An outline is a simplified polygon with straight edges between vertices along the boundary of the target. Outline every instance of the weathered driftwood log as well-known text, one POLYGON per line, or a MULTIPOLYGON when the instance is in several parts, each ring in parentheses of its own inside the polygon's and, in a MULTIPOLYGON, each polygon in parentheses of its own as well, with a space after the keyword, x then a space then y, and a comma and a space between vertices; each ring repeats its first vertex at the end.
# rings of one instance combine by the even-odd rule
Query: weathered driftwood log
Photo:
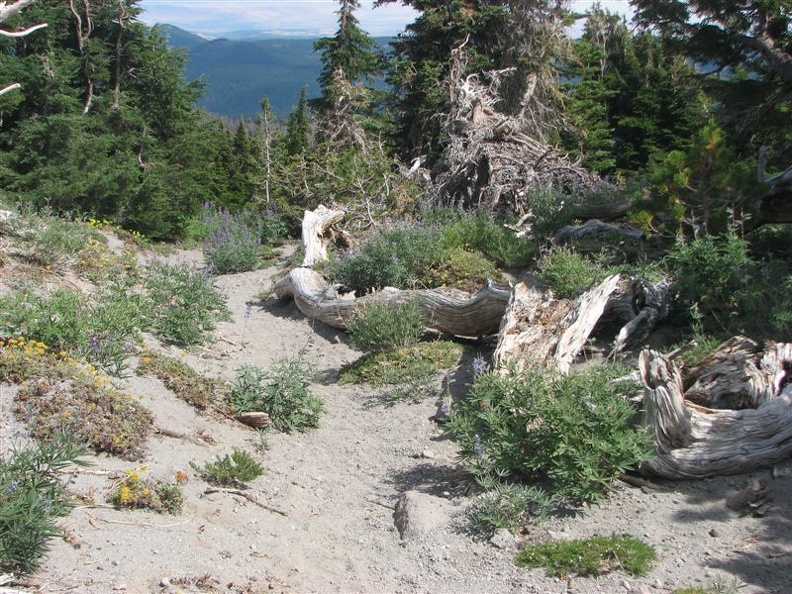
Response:
POLYGON ((582 225, 576 226, 565 226, 556 232, 553 238, 554 245, 561 245, 600 235, 609 234, 613 234, 632 241, 638 241, 642 239, 644 234, 640 229, 629 227, 621 227, 607 223, 597 219, 590 219, 582 225))
POLYGON ((320 204, 314 211, 305 211, 302 226, 302 237, 304 248, 304 257, 302 266, 312 266, 317 263, 328 259, 327 250, 328 244, 334 239, 343 234, 334 226, 344 218, 346 212, 336 209, 330 209, 320 204))
POLYGON ((279 298, 293 297, 300 312, 334 328, 345 329, 351 319, 370 303, 402 303, 417 299, 422 303, 427 328, 455 336, 477 337, 491 335, 497 331, 509 300, 511 288, 491 284, 471 296, 464 292, 440 289, 430 290, 401 290, 390 288, 357 298, 353 296, 338 296, 322 275, 308 268, 296 268, 274 285, 274 293, 279 298))
POLYGON ((609 298, 618 285, 620 275, 613 275, 575 301, 564 299, 554 299, 550 293, 544 293, 523 283, 516 286, 500 328, 498 344, 494 354, 495 369, 502 369, 508 365, 521 369, 537 365, 551 365, 566 374, 602 314, 609 298))
MULTIPOLYGON (((784 367, 792 362, 792 344, 774 345, 762 355, 754 352, 752 376, 744 382, 738 379, 750 357, 735 341, 729 341, 710 359, 721 372, 726 372, 729 358, 737 362, 725 385, 737 385, 740 390, 749 394, 756 407, 739 410, 716 410, 699 406, 685 399, 684 381, 679 367, 667 357, 655 351, 645 349, 639 357, 639 375, 647 393, 645 397, 646 425, 654 438, 654 457, 642 466, 646 472, 673 479, 685 479, 748 472, 762 466, 771 465, 792 455, 792 386, 781 387, 785 376, 784 367)), ((699 371, 695 384, 697 393, 704 389, 701 380, 710 374, 699 371)), ((713 375, 711 385, 715 386, 722 381, 713 375)), ((741 346, 756 348, 749 341, 741 346)))
MULTIPOLYGON (((621 329, 615 339, 609 358, 612 358, 629 348, 638 347, 668 314, 672 303, 671 284, 670 279, 665 279, 656 285, 642 279, 634 278, 630 282, 626 295, 629 299, 630 311, 632 318, 621 329)), ((613 301, 608 306, 616 309, 613 301)))

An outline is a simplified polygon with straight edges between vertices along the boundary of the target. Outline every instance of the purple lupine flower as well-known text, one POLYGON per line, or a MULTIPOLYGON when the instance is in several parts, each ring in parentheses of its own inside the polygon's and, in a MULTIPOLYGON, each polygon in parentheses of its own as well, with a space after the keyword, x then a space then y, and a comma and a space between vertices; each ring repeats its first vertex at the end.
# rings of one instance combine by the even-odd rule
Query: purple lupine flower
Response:
POLYGON ((474 450, 475 454, 479 457, 483 456, 484 452, 484 447, 478 434, 474 434, 473 438, 474 444, 474 450))
POLYGON ((487 371, 489 366, 481 355, 479 355, 473 359, 472 364, 473 371, 474 375, 479 375, 487 371))

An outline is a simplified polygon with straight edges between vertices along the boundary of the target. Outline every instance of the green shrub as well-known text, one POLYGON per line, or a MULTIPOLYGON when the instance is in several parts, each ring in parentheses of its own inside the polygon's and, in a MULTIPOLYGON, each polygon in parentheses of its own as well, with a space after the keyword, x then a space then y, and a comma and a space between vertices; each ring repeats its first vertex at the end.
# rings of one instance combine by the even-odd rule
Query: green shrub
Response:
POLYGON ((504 482, 492 479, 480 481, 485 488, 485 492, 478 496, 468 515, 469 528, 475 533, 490 537, 496 530, 505 529, 514 532, 533 521, 545 519, 555 504, 553 500, 545 491, 537 487, 504 482))
POLYGON ((518 565, 532 567, 545 567, 548 574, 559 578, 572 575, 587 576, 596 576, 616 570, 622 570, 629 574, 637 576, 645 575, 649 571, 651 562, 657 558, 653 548, 640 540, 629 536, 619 535, 595 536, 580 540, 546 542, 528 546, 519 553, 515 560, 518 565))
POLYGON ((0 325, 0 334, 13 335, 23 335, 30 339, 41 341, 53 350, 67 352, 74 357, 82 359, 116 377, 125 375, 126 365, 125 360, 135 339, 146 325, 147 314, 142 297, 130 288, 130 284, 112 277, 92 300, 88 300, 81 292, 67 289, 57 289, 48 294, 40 294, 25 290, 11 293, 0 299, 0 311, 3 315, 0 325))
POLYGON ((30 290, 25 290, 13 292, 0 298, 0 335, 13 336, 23 336, 43 342, 50 348, 57 350, 71 350, 88 342, 88 327, 90 313, 85 306, 85 298, 80 292, 67 289, 57 289, 48 294, 37 294, 30 290))
POLYGON ((416 343, 424 333, 423 309, 420 300, 416 299, 401 303, 372 303, 363 308, 350 322, 347 328, 350 334, 352 343, 359 348, 367 350, 380 351, 409 346, 416 343))
POLYGON ((606 493, 615 478, 647 458, 651 453, 649 437, 645 431, 635 427, 636 408, 624 397, 632 387, 628 382, 611 382, 622 371, 604 367, 566 376, 531 370, 501 375, 487 372, 478 375, 469 396, 456 405, 447 430, 459 438, 463 459, 474 474, 481 477, 544 478, 548 480, 552 494, 559 498, 580 501, 598 500, 606 493))
POLYGON ((12 452, 7 455, 0 455, 0 546, 0 571, 28 573, 35 571, 47 550, 50 539, 61 534, 55 522, 56 518, 68 515, 71 508, 70 499, 65 487, 59 478, 59 471, 67 466, 85 464, 78 459, 81 452, 77 446, 63 440, 56 440, 51 443, 12 452))
POLYGON ((93 232, 84 224, 72 222, 56 217, 36 217, 29 221, 31 225, 25 234, 25 238, 29 249, 28 259, 44 266, 56 267, 65 263, 69 259, 77 255, 83 248, 93 232))
POLYGON ((542 279, 557 296, 567 298, 574 297, 579 292, 588 289, 606 276, 606 270, 597 266, 594 262, 577 252, 567 247, 553 247, 536 262, 542 279))
POLYGON ((403 289, 412 287, 426 276, 428 270, 441 259, 442 252, 438 243, 437 230, 422 228, 404 228, 393 230, 376 235, 362 245, 358 253, 349 255, 330 266, 328 273, 337 282, 361 295, 373 289, 380 289, 387 286, 403 289))
POLYGON ((191 461, 190 466, 200 475, 202 479, 212 484, 220 486, 235 486, 244 487, 246 483, 255 479, 262 475, 264 471, 262 466, 247 452, 234 448, 231 454, 226 454, 222 458, 218 456, 214 461, 207 462, 200 466, 191 461))
POLYGON ((473 216, 462 216, 456 218, 442 227, 440 241, 445 249, 462 248, 467 251, 477 251, 490 262, 490 266, 513 267, 524 267, 530 265, 536 257, 537 249, 531 242, 524 238, 518 238, 513 231, 505 227, 486 215, 480 214, 473 216))
POLYGON ((528 220, 532 232, 537 238, 544 239, 550 238, 561 228, 573 222, 574 210, 569 203, 569 196, 558 193, 551 189, 542 189, 534 192, 527 198, 527 202, 530 206, 531 215, 528 220))
POLYGON ((151 305, 153 330, 165 340, 177 345, 186 346, 200 343, 208 332, 213 331, 218 321, 227 320, 230 316, 225 302, 225 298, 211 283, 211 279, 186 265, 171 265, 155 261, 148 267, 144 282, 151 305))
POLYGON ((204 236, 203 245, 203 252, 206 263, 213 274, 219 275, 254 270, 259 267, 262 253, 261 236, 260 230, 246 221, 243 215, 231 213, 223 208, 218 208, 210 204, 203 204, 202 223, 204 236))
POLYGON ((324 408, 323 400, 309 391, 310 370, 297 358, 287 358, 278 361, 266 371, 252 365, 243 365, 237 371, 237 376, 228 396, 228 404, 232 411, 236 413, 255 411, 267 413, 274 428, 284 432, 299 431, 318 427, 321 414, 324 408))

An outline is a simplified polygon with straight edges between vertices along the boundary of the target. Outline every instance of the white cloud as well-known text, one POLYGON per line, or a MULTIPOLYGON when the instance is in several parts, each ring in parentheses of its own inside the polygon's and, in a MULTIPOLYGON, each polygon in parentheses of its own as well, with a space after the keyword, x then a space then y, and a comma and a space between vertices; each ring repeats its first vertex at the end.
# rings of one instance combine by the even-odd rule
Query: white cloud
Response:
MULTIPOLYGON (((193 32, 214 35, 236 30, 299 30, 325 35, 332 34, 337 28, 337 11, 340 4, 335 0, 141 0, 139 6, 144 10, 140 20, 148 24, 167 23, 193 32)), ((393 3, 375 9, 370 2, 361 2, 360 8, 355 14, 364 30, 372 36, 392 35, 401 31, 406 25, 414 20, 416 14, 412 9, 393 3)))
MULTIPOLYGON (((174 25, 192 32, 217 36, 223 33, 239 30, 298 30, 320 35, 331 35, 336 31, 339 2, 335 0, 141 0, 139 5, 143 10, 142 21, 148 24, 164 23, 174 25)), ((373 36, 393 35, 403 30, 406 25, 414 21, 417 13, 395 1, 374 9, 372 0, 361 1, 361 8, 354 13, 364 31, 373 36)), ((609 11, 627 15, 631 14, 629 0, 600 0, 601 6, 609 11)), ((592 0, 574 0, 569 4, 574 11, 583 12, 593 4, 592 0)))

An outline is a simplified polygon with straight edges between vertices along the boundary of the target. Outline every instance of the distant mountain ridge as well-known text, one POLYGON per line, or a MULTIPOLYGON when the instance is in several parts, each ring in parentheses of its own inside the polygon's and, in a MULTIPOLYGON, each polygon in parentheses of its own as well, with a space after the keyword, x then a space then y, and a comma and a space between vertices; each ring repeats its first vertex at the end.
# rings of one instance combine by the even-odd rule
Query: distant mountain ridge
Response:
MULTIPOLYGON (((184 49, 188 53, 184 76, 188 80, 203 79, 207 90, 199 105, 211 113, 235 118, 242 117, 253 119, 261 113, 260 103, 264 97, 268 98, 273 109, 280 118, 285 118, 297 104, 302 88, 308 86, 309 97, 319 95, 318 79, 321 71, 320 54, 313 50, 314 42, 321 37, 302 37, 296 32, 287 36, 253 31, 240 31, 232 33, 237 39, 222 38, 210 39, 170 25, 160 25, 171 47, 184 49)), ((375 38, 383 46, 387 46, 391 38, 375 38)))

